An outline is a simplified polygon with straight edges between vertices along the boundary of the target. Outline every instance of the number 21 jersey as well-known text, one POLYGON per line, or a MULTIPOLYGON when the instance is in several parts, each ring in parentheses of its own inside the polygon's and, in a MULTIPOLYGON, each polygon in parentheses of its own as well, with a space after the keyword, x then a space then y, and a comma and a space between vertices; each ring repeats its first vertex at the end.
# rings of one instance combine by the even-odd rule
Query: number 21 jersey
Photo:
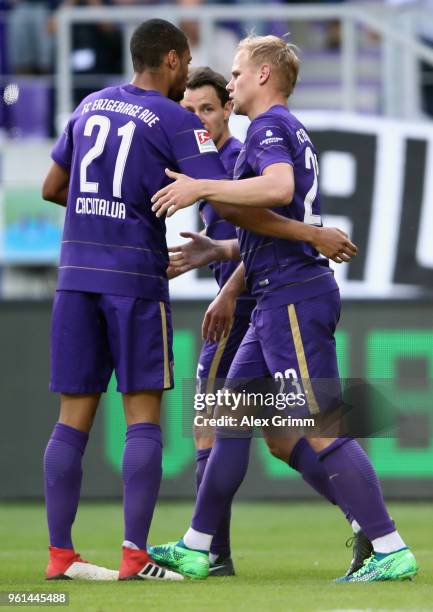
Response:
POLYGON ((96 92, 85 98, 73 114, 52 152, 53 160, 71 173, 57 285, 58 290, 74 290, 121 295, 168 301, 168 283, 166 273, 168 257, 165 235, 165 219, 155 217, 150 199, 154 193, 170 182, 164 171, 169 168, 196 178, 227 178, 214 144, 196 116, 165 97, 160 92, 145 90, 129 84, 96 92))

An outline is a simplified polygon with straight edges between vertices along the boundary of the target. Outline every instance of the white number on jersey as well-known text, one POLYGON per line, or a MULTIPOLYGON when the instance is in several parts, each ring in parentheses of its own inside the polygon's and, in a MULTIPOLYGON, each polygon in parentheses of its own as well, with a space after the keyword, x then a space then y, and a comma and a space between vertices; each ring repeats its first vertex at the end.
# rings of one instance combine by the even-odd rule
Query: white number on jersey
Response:
POLYGON ((122 196, 121 191, 123 175, 127 158, 132 141, 133 136, 136 125, 133 121, 130 121, 126 124, 118 129, 118 136, 122 137, 116 161, 113 179, 113 196, 120 199, 122 196))
POLYGON ((305 196, 304 205, 305 209, 304 222, 311 225, 322 225, 321 216, 312 213, 312 208, 317 196, 318 188, 318 178, 319 172, 317 156, 313 152, 311 148, 307 147, 305 150, 305 163, 306 169, 310 170, 313 169, 314 178, 312 186, 305 196))
POLYGON ((286 388, 286 381, 291 381, 291 386, 295 388, 296 394, 302 394, 302 388, 299 382, 298 376, 296 370, 292 368, 285 369, 284 375, 282 372, 274 372, 274 378, 276 381, 280 381, 279 393, 284 393, 286 388))
POLYGON ((102 154, 110 128, 110 120, 104 116, 94 115, 87 120, 83 132, 84 136, 91 137, 94 127, 99 127, 95 143, 82 159, 80 167, 80 192, 97 193, 99 188, 99 182, 87 182, 87 168, 94 160, 102 154))
MULTIPOLYGON (((88 193, 98 193, 100 183, 87 181, 87 170, 90 164, 103 153, 111 125, 109 118, 101 115, 94 115, 87 120, 84 129, 84 136, 91 136, 95 126, 99 128, 95 143, 82 159, 80 167, 80 191, 88 193)), ((121 140, 115 164, 113 179, 113 197, 118 198, 122 198, 122 181, 126 163, 136 125, 133 121, 130 121, 118 129, 117 135, 121 137, 121 140)))

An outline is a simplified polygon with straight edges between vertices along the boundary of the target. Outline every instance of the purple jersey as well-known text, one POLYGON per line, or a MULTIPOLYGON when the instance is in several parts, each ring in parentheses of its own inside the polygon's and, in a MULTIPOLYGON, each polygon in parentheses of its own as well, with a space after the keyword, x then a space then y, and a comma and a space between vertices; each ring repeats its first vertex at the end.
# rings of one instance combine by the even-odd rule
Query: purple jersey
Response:
MULTIPOLYGON (((236 227, 228 221, 220 217, 212 205, 205 200, 202 200, 199 205, 200 214, 206 228, 206 235, 215 240, 228 240, 237 238, 236 227)), ((224 144, 219 151, 220 158, 229 177, 233 178, 234 170, 237 158, 242 147, 242 143, 234 137, 230 137, 224 144)), ((213 271, 215 278, 220 288, 225 284, 239 264, 237 261, 218 261, 209 263, 209 268, 213 271)), ((245 292, 237 299, 236 310, 236 314, 242 314, 249 315, 255 305, 255 301, 251 296, 249 292, 245 292)))
POLYGON ((156 91, 148 91, 128 84, 117 87, 111 87, 92 94, 83 100, 71 117, 65 130, 52 151, 52 160, 71 172, 59 270, 58 289, 85 291, 168 301, 168 282, 166 272, 168 257, 165 233, 165 220, 157 218, 152 211, 150 199, 154 193, 170 182, 164 173, 165 167, 198 178, 227 178, 213 142, 197 117, 156 91))
MULTIPOLYGON (((277 213, 287 218, 321 226, 317 155, 314 147, 304 127, 285 106, 275 105, 254 119, 248 129, 246 140, 237 160, 234 175, 235 180, 261 175, 267 166, 277 163, 287 163, 293 166, 295 181, 295 191, 292 203, 273 209, 277 213)), ((337 286, 327 259, 323 257, 308 243, 284 240, 258 235, 240 228, 238 232, 242 259, 245 265, 248 285, 253 295, 259 299, 258 308, 266 308, 299 301, 335 290, 337 286)))

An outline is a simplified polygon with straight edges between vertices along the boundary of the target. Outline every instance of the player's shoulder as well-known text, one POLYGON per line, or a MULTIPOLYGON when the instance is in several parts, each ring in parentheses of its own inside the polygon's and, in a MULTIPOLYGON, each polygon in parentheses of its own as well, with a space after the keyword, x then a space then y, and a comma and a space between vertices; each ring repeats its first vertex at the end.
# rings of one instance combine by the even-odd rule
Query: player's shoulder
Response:
POLYGON ((172 110, 171 115, 175 122, 178 130, 199 129, 199 128, 203 129, 203 125, 199 119, 195 114, 176 103, 171 100, 167 100, 171 105, 175 105, 170 107, 172 110), (177 107, 175 112, 174 107, 177 107))
POLYGON ((255 117, 250 125, 256 124, 260 125, 261 124, 270 121, 280 122, 284 122, 288 120, 291 114, 289 110, 286 106, 277 104, 272 106, 265 111, 255 117))
POLYGON ((120 87, 116 86, 111 86, 98 90, 96 90, 87 95, 80 103, 77 108, 79 108, 88 103, 96 100, 100 98, 107 98, 119 95, 120 87))
POLYGON ((76 107, 70 119, 74 120, 83 113, 83 108, 97 100, 103 98, 112 97, 113 95, 119 88, 113 87, 107 87, 100 90, 95 91, 90 93, 82 99, 76 107))
POLYGON ((307 134, 307 129, 305 126, 297 116, 292 112, 288 109, 287 108, 288 113, 287 114, 288 120, 287 118, 288 123, 290 126, 293 133, 298 134, 299 131, 304 134, 307 134))
POLYGON ((250 137, 255 136, 255 140, 259 138, 267 144, 274 141, 271 139, 282 138, 291 146, 295 143, 300 143, 305 139, 309 139, 306 129, 299 119, 286 106, 280 105, 275 105, 260 115, 251 123, 248 136, 250 137))
POLYGON ((289 108, 283 105, 274 105, 263 113, 255 118, 250 127, 254 126, 258 128, 261 127, 274 125, 276 127, 290 131, 299 127, 303 127, 299 120, 289 109, 289 108))
POLYGON ((105 97, 110 97, 114 95, 118 95, 121 90, 121 86, 109 86, 102 89, 93 92, 87 96, 87 99, 95 99, 105 97))
POLYGON ((163 120, 162 122, 162 126, 170 140, 189 131, 196 130, 203 130, 203 125, 195 114, 185 109, 178 103, 165 97, 161 97, 158 102, 158 112, 163 120))
POLYGON ((230 136, 219 150, 220 157, 231 157, 239 155, 240 152, 243 146, 242 142, 236 138, 232 136, 230 136))
POLYGON ((243 145, 239 140, 232 136, 226 141, 219 151, 220 158, 223 164, 228 175, 232 177, 234 173, 234 169, 239 155, 243 145))
POLYGON ((230 139, 229 144, 229 148, 233 155, 234 154, 239 154, 243 146, 242 142, 236 138, 232 136, 230 139))
POLYGON ((288 129, 290 124, 288 120, 288 109, 282 106, 277 107, 273 106, 253 119, 248 128, 246 141, 254 141, 263 139, 264 137, 268 138, 273 137, 276 131, 281 135, 281 132, 286 132, 288 129))

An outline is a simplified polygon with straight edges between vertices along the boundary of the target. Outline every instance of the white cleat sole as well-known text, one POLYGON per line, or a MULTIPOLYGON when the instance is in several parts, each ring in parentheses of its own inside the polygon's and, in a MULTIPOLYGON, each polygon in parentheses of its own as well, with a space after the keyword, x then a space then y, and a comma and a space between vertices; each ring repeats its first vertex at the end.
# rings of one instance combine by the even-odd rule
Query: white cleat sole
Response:
POLYGON ((177 581, 184 580, 184 576, 180 574, 167 569, 157 565, 153 563, 147 563, 143 568, 137 575, 142 579, 147 580, 156 580, 160 581, 162 580, 177 581))
POLYGON ((65 576, 71 579, 75 579, 93 581, 114 581, 118 580, 119 571, 112 570, 89 563, 78 562, 74 562, 64 573, 65 576))

